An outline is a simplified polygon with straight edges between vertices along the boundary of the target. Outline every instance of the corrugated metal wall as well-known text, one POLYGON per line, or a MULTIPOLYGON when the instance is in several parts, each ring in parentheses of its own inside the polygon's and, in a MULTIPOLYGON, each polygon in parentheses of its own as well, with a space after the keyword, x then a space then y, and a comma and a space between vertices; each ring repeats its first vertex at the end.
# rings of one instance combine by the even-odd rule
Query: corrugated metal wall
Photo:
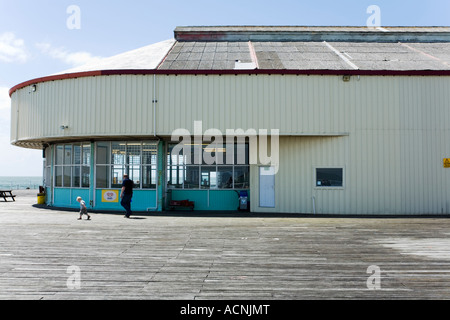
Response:
MULTIPOLYGON (((343 83, 339 77, 301 76, 278 76, 260 75, 256 76, 212 75, 173 76, 159 75, 157 79, 157 133, 162 136, 169 135, 177 128, 185 128, 193 132, 194 120, 202 120, 204 128, 216 128, 224 132, 228 129, 245 128, 264 129, 279 128, 282 134, 317 134, 342 132, 348 129, 346 112, 350 105, 345 105, 351 93, 360 89, 360 83, 343 83)), ((12 122, 12 141, 36 138, 94 135, 143 135, 153 133, 153 76, 137 75, 123 75, 80 78, 38 83, 36 92, 30 92, 29 86, 13 93, 13 111, 19 107, 20 119, 16 137, 16 123, 12 122), (68 125, 69 129, 61 132, 60 125, 68 125)))
POLYGON ((140 135, 153 133, 153 77, 143 76, 104 76, 63 80, 41 83, 37 85, 37 91, 32 93, 28 87, 15 92, 12 97, 12 111, 16 112, 19 107, 18 137, 16 134, 16 121, 12 120, 12 140, 20 140, 32 138, 59 138, 76 136, 129 135, 140 135), (65 124, 69 127, 66 131, 59 128, 65 124))
MULTIPOLYGON (((347 84, 339 76, 251 75, 208 75, 185 75, 175 76, 157 75, 157 134, 170 136, 176 128, 185 128, 193 132, 194 120, 202 120, 204 128, 216 128, 221 130, 241 128, 268 129, 277 128, 284 135, 312 135, 348 133, 355 130, 401 130, 446 129, 448 116, 447 107, 450 79, 446 77, 373 77, 353 77, 347 84)), ((79 78, 39 83, 37 92, 31 92, 29 87, 16 91, 12 97, 14 114, 19 106, 20 118, 16 137, 16 122, 12 121, 12 140, 20 140, 37 137, 48 137, 88 135, 137 135, 153 133, 153 75, 122 75, 79 78), (69 130, 63 133, 60 129, 61 124, 69 125, 69 130)))
POLYGON ((437 139, 435 133, 423 135, 417 131, 412 133, 373 132, 362 132, 340 137, 280 137, 280 160, 279 169, 275 179, 275 208, 259 208, 259 173, 257 164, 251 167, 252 210, 266 212, 313 213, 313 196, 315 201, 315 210, 317 214, 450 214, 450 169, 443 168, 443 154, 450 152, 450 139, 441 135, 437 139), (318 188, 315 184, 315 168, 344 168, 344 188, 318 188), (446 139, 446 147, 441 143, 446 139))
MULTIPOLYGON (((282 136, 280 140, 280 169, 276 179, 276 207, 272 209, 258 209, 258 192, 252 192, 252 209, 256 211, 297 212, 312 213, 312 197, 316 198, 316 213, 364 214, 377 213, 437 214, 450 212, 450 169, 443 169, 443 158, 450 158, 450 77, 352 77, 350 82, 344 82, 340 76, 254 75, 178 75, 158 75, 156 86, 156 131, 159 136, 170 136, 173 130, 181 128, 194 132, 194 121, 203 120, 203 129, 216 128, 225 133, 227 129, 279 129, 282 136), (345 169, 345 187, 339 190, 317 189, 314 184, 314 168, 318 166, 339 166, 345 169)), ((140 136, 153 134, 153 75, 123 75, 62 80, 38 84, 38 90, 33 93, 27 87, 17 91, 12 96, 11 141, 42 140, 68 137, 105 136, 140 136), (61 130, 60 125, 68 125, 69 129, 61 130)), ((252 190, 258 190, 258 167, 252 166, 252 190)))
POLYGON ((158 132, 162 135, 166 134, 170 135, 174 128, 186 128, 193 133, 193 121, 202 120, 205 128, 219 128, 223 133, 227 129, 245 128, 264 129, 280 129, 282 134, 321 133, 332 133, 346 131, 346 115, 340 111, 344 97, 360 86, 356 83, 345 86, 340 77, 259 75, 238 75, 208 76, 200 75, 198 76, 164 76, 158 77, 158 132), (335 98, 341 99, 337 104, 335 98))

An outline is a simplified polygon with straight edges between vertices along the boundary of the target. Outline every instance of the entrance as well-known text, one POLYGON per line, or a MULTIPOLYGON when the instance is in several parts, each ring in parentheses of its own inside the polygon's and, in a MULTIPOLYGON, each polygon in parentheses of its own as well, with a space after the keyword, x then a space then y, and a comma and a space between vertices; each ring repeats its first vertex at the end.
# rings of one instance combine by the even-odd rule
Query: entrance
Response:
POLYGON ((259 174, 259 207, 275 208, 275 167, 260 167, 259 174))

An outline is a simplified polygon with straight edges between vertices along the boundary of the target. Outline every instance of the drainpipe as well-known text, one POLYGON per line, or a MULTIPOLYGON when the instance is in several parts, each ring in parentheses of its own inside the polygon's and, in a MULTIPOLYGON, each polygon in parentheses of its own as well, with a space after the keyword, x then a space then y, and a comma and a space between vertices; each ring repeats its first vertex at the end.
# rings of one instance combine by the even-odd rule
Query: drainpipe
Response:
POLYGON ((312 199, 313 211, 314 216, 316 213, 316 207, 315 200, 315 196, 312 196, 312 199))
POLYGON ((157 104, 156 95, 156 72, 153 76, 153 102, 152 100, 153 106, 153 121, 154 137, 156 137, 156 102, 157 104))
MULTIPOLYGON (((149 207, 147 208, 147 212, 153 211, 157 211, 159 207, 158 205, 159 201, 159 188, 158 184, 160 179, 159 178, 159 170, 160 164, 159 166, 160 146, 160 139, 158 139, 157 144, 157 166, 156 170, 157 174, 156 188, 155 207, 149 207)), ((153 121, 154 137, 157 137, 156 130, 156 102, 157 104, 156 95, 156 72, 153 76, 153 98, 152 102, 153 106, 153 121)))
POLYGON ((158 211, 159 207, 158 202, 159 204, 159 187, 158 185, 160 180, 159 169, 160 165, 159 162, 159 155, 163 153, 160 152, 160 144, 161 140, 159 139, 158 138, 157 147, 157 152, 158 156, 156 172, 157 172, 156 190, 155 203, 155 207, 147 207, 146 211, 148 212, 153 211, 158 211))

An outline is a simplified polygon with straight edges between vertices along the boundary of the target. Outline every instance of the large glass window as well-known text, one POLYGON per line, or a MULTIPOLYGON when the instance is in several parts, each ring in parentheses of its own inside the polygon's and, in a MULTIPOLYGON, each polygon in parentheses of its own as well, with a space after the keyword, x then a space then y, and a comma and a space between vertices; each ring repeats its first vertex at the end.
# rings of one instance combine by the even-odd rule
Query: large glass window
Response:
POLYGON ((213 144, 205 143, 203 144, 191 144, 182 146, 178 144, 170 144, 168 148, 167 161, 167 179, 169 188, 188 189, 248 189, 250 180, 249 157, 249 151, 248 144, 237 144, 229 146, 225 144, 213 144))
POLYGON ((55 146, 55 187, 74 188, 90 188, 90 170, 91 148, 90 143, 80 143, 78 144, 64 144, 55 146))
POLYGON ((96 145, 96 188, 122 188, 123 174, 128 174, 131 180, 133 180, 137 189, 155 189, 157 178, 157 142, 98 142, 96 145))

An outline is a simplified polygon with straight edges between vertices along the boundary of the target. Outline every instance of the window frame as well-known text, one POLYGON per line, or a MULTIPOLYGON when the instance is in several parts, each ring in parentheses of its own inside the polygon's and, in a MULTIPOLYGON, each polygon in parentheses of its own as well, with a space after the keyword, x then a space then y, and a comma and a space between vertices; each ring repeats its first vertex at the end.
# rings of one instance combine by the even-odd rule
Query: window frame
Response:
MULTIPOLYGON (((175 142, 171 142, 167 144, 166 154, 167 158, 165 163, 166 169, 166 179, 168 188, 175 190, 217 190, 221 191, 232 190, 250 190, 250 165, 249 160, 250 156, 249 151, 249 143, 240 143, 234 142, 234 157, 232 165, 226 162, 226 152, 219 159, 219 163, 209 164, 202 158, 199 164, 189 164, 186 160, 186 155, 182 154, 183 150, 182 148, 179 155, 172 155, 173 148, 179 144, 175 142), (248 180, 240 183, 245 185, 242 187, 236 187, 236 173, 245 172, 248 176, 248 180), (237 150, 239 145, 244 145, 243 149, 246 153, 244 159, 246 163, 242 164, 237 162, 237 150), (227 188, 228 183, 221 181, 221 177, 220 173, 227 173, 231 174, 232 182, 232 186, 227 188), (193 177, 198 180, 197 187, 186 187, 192 181, 192 177, 189 173, 190 170, 197 171, 198 175, 193 177), (171 184, 172 179, 176 179, 179 183, 181 178, 183 183, 171 184), (207 178, 207 172, 211 173, 214 172, 213 178, 210 173, 207 178), (170 176, 176 172, 176 177, 170 176), (212 182, 214 182, 214 187, 210 187, 212 182)), ((226 149, 227 145, 226 142, 217 144, 209 142, 202 141, 202 155, 206 148, 212 148, 216 150, 222 149, 226 149)), ((191 160, 194 156, 194 151, 191 147, 191 160)))
POLYGON ((158 186, 158 142, 153 140, 143 140, 135 141, 131 140, 125 141, 99 141, 95 143, 95 189, 120 189, 124 173, 130 174, 132 168, 132 172, 138 172, 139 177, 138 181, 132 174, 130 177, 135 183, 134 188, 138 190, 156 190, 158 186), (115 163, 113 156, 113 144, 124 144, 124 150, 123 161, 118 161, 121 163, 115 163), (100 168, 106 169, 106 186, 98 186, 98 175, 100 168), (107 146, 106 154, 103 154, 106 163, 98 163, 99 147, 102 143, 107 146), (150 162, 144 160, 145 152, 144 148, 147 146, 153 148, 154 152, 149 152, 150 162), (139 155, 135 152, 129 152, 131 146, 139 146, 139 155), (115 169, 123 173, 117 176, 117 184, 113 181, 115 169), (144 178, 150 177, 150 183, 144 182, 144 178), (129 153, 134 158, 130 161, 129 153), (151 175, 147 175, 149 171, 151 175))
POLYGON ((56 144, 53 146, 54 150, 53 161, 54 165, 53 180, 52 185, 53 183, 54 188, 77 189, 90 189, 91 176, 92 172, 91 167, 91 159, 92 155, 91 144, 90 142, 78 142, 74 143, 66 143, 56 144), (79 146, 79 159, 75 159, 75 148, 79 146), (88 168, 88 178, 83 180, 83 173, 88 168), (62 156, 58 159, 58 150, 62 150, 62 156), (74 185, 74 181, 78 176, 78 185, 74 185), (85 164, 85 154, 89 155, 85 164), (79 176, 74 175, 78 168, 79 176), (70 155, 65 154, 69 150, 70 155), (86 184, 83 182, 85 181, 89 182, 86 184))
POLYGON ((346 187, 346 171, 345 166, 315 166, 314 169, 314 189, 319 190, 344 190, 346 187), (342 185, 337 186, 327 185, 318 185, 318 170, 322 170, 341 170, 342 172, 342 185))

